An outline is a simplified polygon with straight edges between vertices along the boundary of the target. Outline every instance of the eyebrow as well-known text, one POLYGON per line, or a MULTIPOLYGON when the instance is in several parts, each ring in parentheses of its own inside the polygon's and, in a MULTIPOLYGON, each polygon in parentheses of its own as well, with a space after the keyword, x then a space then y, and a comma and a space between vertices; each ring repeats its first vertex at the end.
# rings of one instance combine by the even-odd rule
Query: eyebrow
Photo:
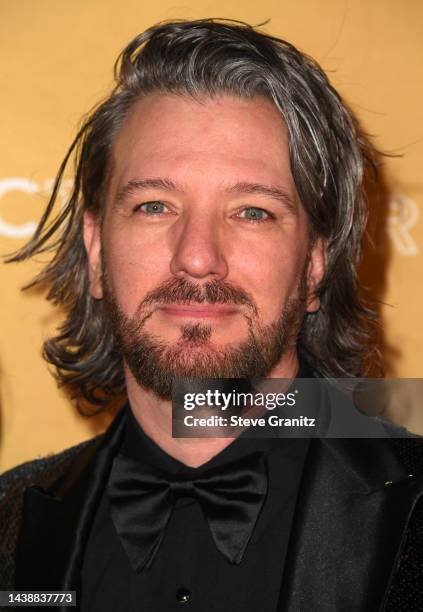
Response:
MULTIPOLYGON (((286 190, 282 188, 273 186, 268 186, 257 183, 244 182, 240 182, 225 189, 228 194, 251 195, 260 195, 277 200, 289 209, 292 213, 298 213, 298 206, 295 198, 286 190)), ((145 189, 156 189, 164 191, 183 191, 183 189, 170 179, 166 178, 148 178, 143 180, 133 179, 127 182, 117 193, 115 199, 115 204, 122 202, 126 197, 145 189)))
POLYGON ((261 195, 272 198, 279 201, 287 207, 291 212, 296 213, 298 212, 298 207, 295 198, 287 191, 279 187, 270 186, 266 186, 258 183, 240 182, 231 187, 227 190, 229 193, 253 195, 261 195))
POLYGON ((126 197, 144 189, 158 189, 166 191, 177 191, 178 189, 176 184, 169 179, 163 178, 146 178, 148 179, 141 180, 133 179, 127 182, 117 193, 115 197, 115 203, 119 203, 125 199, 126 197))

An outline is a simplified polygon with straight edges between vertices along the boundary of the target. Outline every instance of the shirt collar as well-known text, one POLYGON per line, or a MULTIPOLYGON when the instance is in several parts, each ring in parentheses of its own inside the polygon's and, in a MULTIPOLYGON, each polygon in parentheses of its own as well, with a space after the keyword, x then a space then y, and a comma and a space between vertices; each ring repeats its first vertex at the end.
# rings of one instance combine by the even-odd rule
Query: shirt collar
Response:
POLYGON ((211 459, 197 468, 191 468, 168 454, 150 438, 146 434, 136 419, 129 405, 125 408, 127 412, 126 427, 120 452, 124 455, 138 461, 145 462, 149 465, 170 475, 182 475, 193 478, 206 470, 234 462, 251 453, 260 452, 267 454, 273 449, 278 440, 273 439, 261 439, 247 438, 242 435, 237 438, 211 459))

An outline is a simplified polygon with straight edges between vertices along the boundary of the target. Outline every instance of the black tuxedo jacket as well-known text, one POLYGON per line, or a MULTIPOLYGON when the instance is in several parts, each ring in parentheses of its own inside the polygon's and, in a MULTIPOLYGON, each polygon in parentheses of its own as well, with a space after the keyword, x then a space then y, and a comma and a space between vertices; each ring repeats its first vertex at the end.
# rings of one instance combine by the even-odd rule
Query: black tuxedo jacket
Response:
MULTIPOLYGON (((418 610, 423 600, 417 580, 423 565, 423 542, 417 539, 423 539, 423 473, 410 475, 410 468, 416 467, 422 454, 421 441, 410 439, 392 440, 316 439, 311 441, 297 503, 281 591, 279 610, 292 612, 366 611, 389 610, 418 610)), ((3 585, 0 572, 0 589, 41 590, 63 589, 78 590, 84 549, 96 509, 124 429, 125 415, 121 412, 105 434, 53 457, 29 463, 8 472, 0 478, 0 562, 3 566, 3 585)))

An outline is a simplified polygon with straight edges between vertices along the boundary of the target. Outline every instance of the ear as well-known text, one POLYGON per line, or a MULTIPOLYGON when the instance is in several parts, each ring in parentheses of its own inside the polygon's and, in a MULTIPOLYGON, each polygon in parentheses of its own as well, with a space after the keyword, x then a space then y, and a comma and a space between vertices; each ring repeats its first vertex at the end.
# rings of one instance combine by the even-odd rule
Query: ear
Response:
POLYGON ((88 270, 90 290, 91 296, 97 299, 103 298, 102 275, 101 244, 101 229, 99 221, 93 213, 87 211, 84 213, 83 230, 83 236, 88 262, 88 270))
POLYGON ((317 238, 313 244, 309 259, 307 277, 307 312, 317 312, 320 307, 320 300, 316 295, 316 290, 323 278, 326 267, 326 242, 321 238, 317 238))

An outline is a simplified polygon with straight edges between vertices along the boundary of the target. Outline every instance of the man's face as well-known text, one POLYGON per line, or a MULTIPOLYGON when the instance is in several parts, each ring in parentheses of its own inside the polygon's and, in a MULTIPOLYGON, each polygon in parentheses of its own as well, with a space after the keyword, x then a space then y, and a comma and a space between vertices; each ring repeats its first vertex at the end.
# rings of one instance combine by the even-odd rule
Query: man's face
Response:
POLYGON ((127 366, 138 383, 164 397, 169 397, 171 380, 175 376, 234 377, 264 376, 273 373, 283 376, 283 363, 295 350, 295 342, 305 312, 319 308, 313 292, 323 273, 323 254, 320 240, 311 245, 306 215, 298 198, 290 168, 287 129, 276 108, 264 98, 240 99, 225 95, 196 101, 186 96, 153 94, 135 104, 116 137, 113 148, 113 167, 102 225, 89 215, 85 217, 84 237, 89 258, 91 294, 97 298, 105 298, 127 366))

